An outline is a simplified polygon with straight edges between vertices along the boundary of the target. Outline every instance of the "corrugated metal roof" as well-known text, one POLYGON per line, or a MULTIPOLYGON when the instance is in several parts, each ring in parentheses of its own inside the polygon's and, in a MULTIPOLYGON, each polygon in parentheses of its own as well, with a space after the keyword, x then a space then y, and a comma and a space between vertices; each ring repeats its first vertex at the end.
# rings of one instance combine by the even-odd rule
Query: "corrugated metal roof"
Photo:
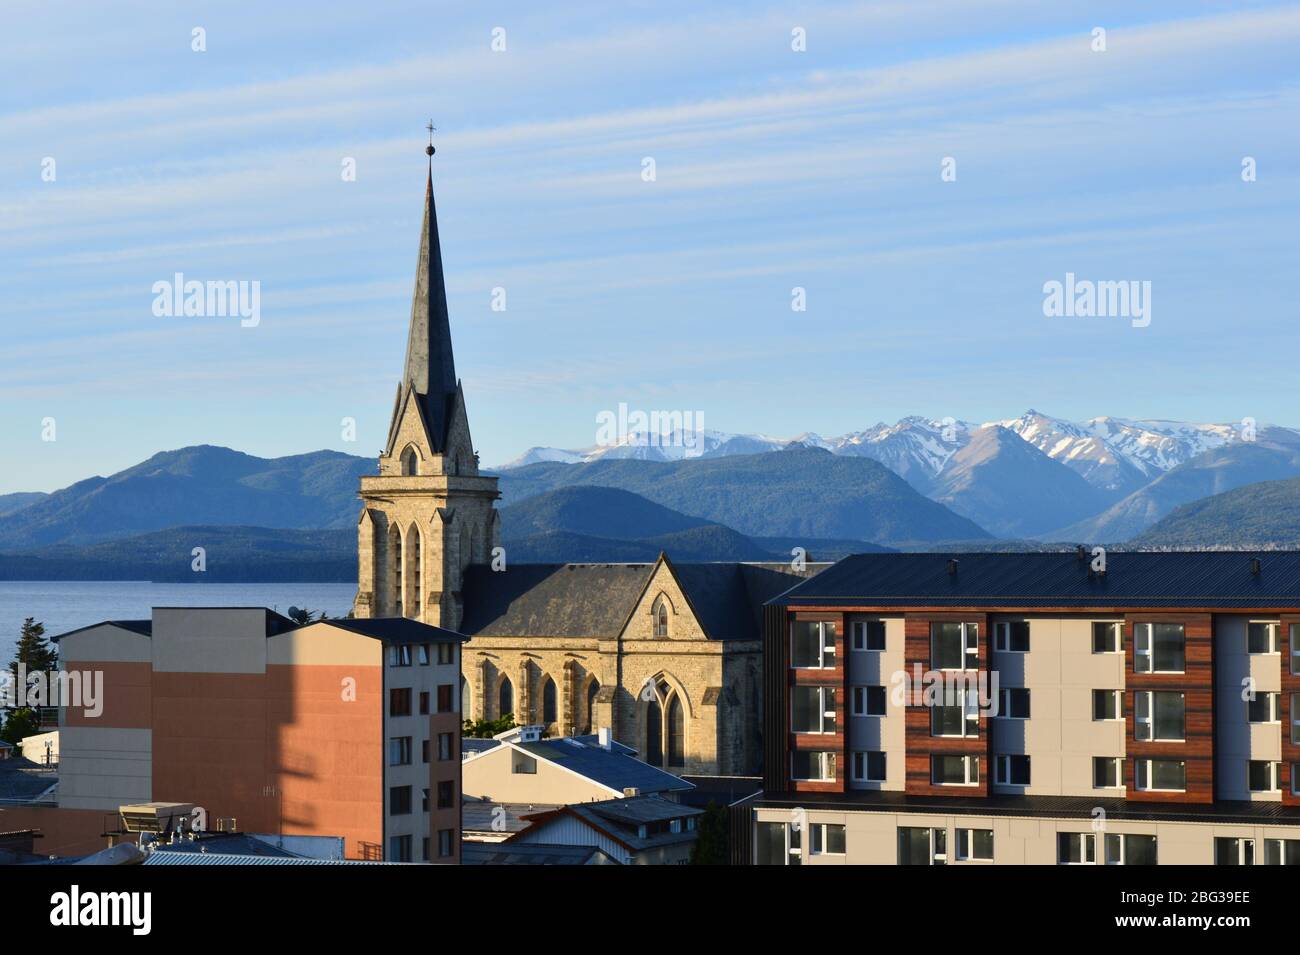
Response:
POLYGON ((1108 552, 1105 575, 1090 573, 1091 555, 1081 559, 1072 553, 863 554, 850 556, 772 601, 775 605, 976 606, 1019 608, 1048 607, 1122 607, 1292 608, 1300 607, 1300 551, 1233 552, 1108 552), (1261 573, 1252 574, 1252 558, 1259 558, 1261 573), (949 574, 949 560, 956 560, 956 573, 949 574))
POLYGON ((150 853, 143 865, 387 865, 400 863, 375 862, 363 860, 327 860, 298 857, 287 857, 256 855, 236 855, 217 853, 174 852, 156 851, 150 853))
POLYGON ((585 865, 597 854, 609 856, 596 846, 579 846, 515 843, 483 843, 463 842, 461 849, 461 862, 465 865, 585 865))
POLYGON ((642 762, 629 754, 635 752, 625 747, 607 750, 594 743, 595 737, 584 738, 592 742, 579 743, 571 738, 547 739, 529 743, 515 743, 518 747, 540 758, 545 759, 619 792, 634 787, 643 793, 651 793, 692 789, 693 785, 672 774, 642 762))

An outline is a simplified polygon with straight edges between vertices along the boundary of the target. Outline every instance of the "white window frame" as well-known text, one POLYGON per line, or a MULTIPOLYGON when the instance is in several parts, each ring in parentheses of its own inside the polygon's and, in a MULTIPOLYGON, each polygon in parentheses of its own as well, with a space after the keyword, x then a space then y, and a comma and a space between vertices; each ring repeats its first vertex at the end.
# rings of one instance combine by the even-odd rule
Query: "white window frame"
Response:
POLYGON ((836 687, 830 686, 797 686, 792 688, 791 701, 791 719, 793 724, 794 712, 793 689, 811 689, 817 691, 819 702, 817 709, 819 729, 813 730, 807 730, 797 729, 793 731, 799 735, 834 735, 838 730, 834 697, 836 687), (832 728, 827 729, 827 717, 831 720, 832 728), (832 701, 827 704, 827 696, 829 692, 832 701))
POLYGON ((1273 620, 1249 620, 1248 625, 1246 643, 1247 654, 1251 656, 1274 656, 1280 654, 1280 622, 1273 620), (1266 626, 1268 630, 1268 643, 1271 648, 1263 651, 1251 651, 1250 646, 1250 630, 1251 626, 1266 626))
POLYGON ((802 670, 832 670, 836 668, 835 638, 834 630, 830 635, 828 649, 826 626, 836 627, 835 621, 795 621, 791 622, 790 637, 791 669, 802 670), (794 627, 802 623, 816 624, 820 638, 819 643, 818 664, 814 666, 804 666, 796 665, 793 660, 794 627), (831 662, 827 664, 828 655, 831 662))
POLYGON ((939 786, 957 788, 977 787, 979 783, 978 763, 979 759, 978 755, 931 753, 930 782, 931 786, 939 786), (959 758, 963 761, 964 777, 965 781, 956 783, 935 781, 934 758, 959 758))
POLYGON ((1095 632, 1092 636, 1092 653, 1097 654, 1124 654, 1124 621, 1115 621, 1101 620, 1092 622, 1094 627, 1100 624, 1109 628, 1111 633, 1114 637, 1114 649, 1096 650, 1095 632))
POLYGON ((962 708, 961 731, 957 733, 951 733, 933 734, 933 722, 931 722, 931 738, 979 738, 979 718, 980 708, 978 690, 971 688, 962 693, 962 708))
POLYGON ((944 865, 948 864, 947 841, 947 831, 944 827, 899 826, 896 830, 896 843, 898 838, 898 829, 923 829, 928 833, 929 851, 928 865, 944 865), (942 848, 937 844, 942 842, 942 848))
POLYGON ((999 652, 1014 653, 1027 653, 1031 651, 1028 646, 1023 650, 1011 649, 1010 627, 1012 623, 1023 623, 1028 626, 1029 620, 1017 620, 1015 621, 999 621, 994 623, 994 649, 999 652))
POLYGON ((1135 692, 1134 697, 1134 732, 1135 740, 1142 742, 1186 742, 1186 691, 1174 690, 1144 690, 1135 692), (1179 693, 1183 697, 1184 709, 1184 717, 1183 736, 1175 738, 1154 737, 1154 695, 1158 692, 1179 693), (1142 716, 1142 701, 1145 700, 1147 713, 1145 717, 1142 716), (1145 736, 1142 732, 1142 727, 1147 727, 1145 736))
POLYGON ((1067 865, 1071 866, 1084 865, 1097 865, 1096 842, 1096 834, 1091 832, 1068 832, 1066 833, 1058 833, 1057 845, 1058 865, 1067 865), (1081 861, 1077 862, 1065 861, 1061 859, 1060 844, 1061 835, 1072 837, 1078 837, 1081 841, 1081 861))
POLYGON ((975 856, 971 854, 974 848, 974 832, 979 831, 989 833, 991 840, 995 839, 994 830, 988 829, 977 829, 973 827, 962 827, 956 829, 954 833, 955 839, 955 850, 954 857, 956 861, 965 862, 994 862, 995 854, 987 857, 975 856), (963 851, 963 841, 966 843, 963 851))
POLYGON ((1249 837, 1215 837, 1215 855, 1217 860, 1217 842, 1222 841, 1231 841, 1236 844, 1237 858, 1237 865, 1241 866, 1258 864, 1258 857, 1256 839, 1249 837), (1249 847, 1249 861, 1247 861, 1247 847, 1249 847))
POLYGON ((390 647, 390 658, 389 665, 393 667, 408 667, 412 665, 411 644, 392 644, 390 647))
POLYGON ((791 781, 808 782, 833 782, 837 780, 838 767, 835 763, 835 753, 830 751, 817 751, 802 751, 818 757, 823 775, 816 777, 800 777, 794 775, 794 763, 795 753, 791 752, 791 781), (827 776, 828 765, 830 772, 827 776))
MULTIPOLYGON (((979 670, 978 644, 979 642, 978 623, 959 622, 962 666, 958 667, 944 667, 934 668, 944 672, 964 672, 979 670)), ((931 648, 933 645, 933 629, 930 636, 931 648)), ((939 623, 948 623, 953 621, 935 621, 939 623)))
POLYGON ((1300 704, 1300 693, 1291 693, 1291 743, 1300 743, 1300 704))
POLYGON ((1028 754, 1010 754, 1005 753, 996 755, 994 761, 995 762, 994 783, 998 785, 1025 787, 1032 785, 1032 760, 1028 754), (1028 780, 1023 783, 1010 782, 1010 758, 1025 758, 1028 771, 1028 780))
POLYGON ((884 709, 878 713, 869 712, 868 702, 870 695, 866 692, 871 689, 885 690, 884 686, 860 684, 851 687, 851 716, 856 717, 874 717, 879 718, 887 715, 888 707, 888 694, 884 692, 884 709))
POLYGON ((852 754, 850 765, 851 781, 867 783, 883 783, 887 781, 888 758, 887 751, 875 750, 877 751, 855 750, 852 754), (868 756, 872 753, 879 753, 885 761, 885 775, 878 778, 868 776, 870 762, 868 756), (862 772, 858 773, 858 765, 860 761, 862 772))
POLYGON ((1093 789, 1110 790, 1121 789, 1125 787, 1123 768, 1124 757, 1093 757, 1093 789), (1098 761, 1105 761, 1111 763, 1115 770, 1116 783, 1112 785, 1097 785, 1097 765, 1098 761))
POLYGON ((1107 689, 1093 688, 1092 719, 1096 722, 1125 722, 1124 703, 1124 691, 1117 689, 1107 689), (1116 715, 1109 717, 1097 717, 1097 694, 1107 694, 1115 703, 1114 710, 1116 715))
POLYGON ((1246 770, 1248 792, 1256 794, 1276 794, 1281 792, 1281 762, 1269 760, 1248 760, 1246 770), (1264 789, 1252 789, 1250 779, 1251 769, 1254 764, 1264 764, 1269 767, 1270 788, 1264 789))
POLYGON ((1156 840, 1158 854, 1158 838, 1147 833, 1103 833, 1101 858, 1097 860, 1099 864, 1110 865, 1127 865, 1126 841, 1129 836, 1145 836, 1156 840), (1118 847, 1118 858, 1111 858, 1111 839, 1116 840, 1118 847))
POLYGON ((1186 624, 1175 624, 1183 627, 1184 667, 1180 670, 1154 670, 1154 627, 1157 623, 1148 621, 1134 624, 1134 672, 1146 674, 1175 673, 1182 674, 1186 673, 1186 624), (1143 669, 1139 664, 1145 658, 1148 669, 1143 669), (1142 649, 1143 639, 1145 635, 1146 650, 1142 649))
POLYGON ((1248 723, 1252 725, 1269 725, 1280 724, 1280 693, 1273 691, 1265 691, 1255 693, 1256 699, 1252 701, 1245 701, 1247 711, 1246 718, 1248 723), (1261 698, 1271 701, 1268 707, 1270 716, 1267 720, 1258 721, 1250 719, 1250 708, 1252 702, 1258 702, 1261 698))
POLYGON ((828 856, 837 857, 847 855, 847 828, 842 824, 820 823, 812 823, 808 825, 809 833, 809 856, 828 856), (831 852, 826 849, 827 841, 827 830, 830 825, 835 825, 845 830, 845 852, 831 852))
POLYGON ((1032 715, 1032 703, 1029 689, 1022 687, 1004 687, 999 689, 998 719, 1013 721, 1025 721, 1030 719, 1030 715, 1020 716, 1014 716, 1010 714, 1009 702, 1013 691, 1023 690, 1026 695, 1027 707, 1032 715))
POLYGON ((1287 839, 1277 838, 1267 838, 1263 840, 1264 844, 1264 860, 1262 864, 1267 865, 1287 865, 1286 856, 1286 843, 1296 841, 1287 839), (1277 854, 1278 862, 1274 863, 1270 863, 1268 859, 1270 847, 1274 848, 1277 854))
POLYGON ((1134 788, 1138 791, 1149 792, 1186 792, 1186 760, 1149 757, 1135 760, 1134 788), (1150 785, 1152 775, 1151 770, 1151 764, 1156 761, 1182 763, 1184 767, 1184 787, 1180 789, 1157 788, 1150 785), (1142 786, 1141 781, 1144 766, 1148 785, 1142 786))
POLYGON ((1300 675, 1300 624, 1292 623, 1289 627, 1289 646, 1291 658, 1290 666, 1292 675, 1300 675))
POLYGON ((884 620, 855 620, 850 623, 851 639, 851 652, 884 652, 887 648, 887 630, 884 620), (885 647, 873 648, 867 646, 868 624, 879 624, 884 632, 885 647))

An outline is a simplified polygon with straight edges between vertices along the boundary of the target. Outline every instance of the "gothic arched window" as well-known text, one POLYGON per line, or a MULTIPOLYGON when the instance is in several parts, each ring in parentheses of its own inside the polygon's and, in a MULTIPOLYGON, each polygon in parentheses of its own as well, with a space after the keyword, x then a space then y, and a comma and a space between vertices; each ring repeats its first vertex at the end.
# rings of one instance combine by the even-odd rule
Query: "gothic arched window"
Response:
POLYGON ((500 718, 513 715, 514 711, 514 701, 513 686, 509 678, 507 677, 502 679, 498 692, 498 707, 497 716, 500 718))
POLYGON ((677 768, 685 766, 684 711, 678 696, 674 693, 668 705, 667 718, 667 762, 669 767, 677 768))
POLYGON ((647 763, 654 766, 663 766, 662 729, 662 710, 657 700, 651 700, 648 704, 645 711, 646 729, 646 741, 644 758, 647 763))
POLYGON ((652 607, 653 629, 653 636, 657 638, 669 637, 669 613, 668 602, 664 596, 660 593, 652 607))
POLYGON ((592 733, 594 725, 594 708, 596 704, 596 697, 600 689, 600 683, 593 678, 588 685, 586 695, 586 703, 585 724, 583 730, 584 733, 592 733))
POLYGON ((404 476, 419 476, 419 460, 417 452, 413 446, 409 446, 402 452, 401 459, 401 474, 404 476))
POLYGON ((542 690, 542 722, 547 725, 553 724, 558 721, 557 690, 553 679, 546 676, 542 690))
POLYGON ((411 608, 411 617, 418 619, 423 611, 422 589, 423 585, 422 574, 422 538, 418 525, 412 524, 407 535, 405 580, 409 582, 411 598, 404 603, 411 608))
POLYGON ((400 531, 396 525, 390 525, 388 539, 389 603, 395 616, 403 616, 403 564, 402 541, 400 531))

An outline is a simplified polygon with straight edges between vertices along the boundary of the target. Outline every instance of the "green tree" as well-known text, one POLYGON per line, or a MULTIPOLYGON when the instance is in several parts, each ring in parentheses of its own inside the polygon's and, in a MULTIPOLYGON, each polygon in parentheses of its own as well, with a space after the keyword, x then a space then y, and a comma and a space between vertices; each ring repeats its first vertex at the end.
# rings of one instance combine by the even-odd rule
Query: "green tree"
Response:
POLYGON ((40 733, 40 725, 37 711, 27 707, 22 707, 9 711, 3 727, 0 731, 0 738, 16 747, 22 738, 40 733))
POLYGON ((308 609, 301 609, 296 607, 292 607, 285 613, 289 618, 300 625, 304 625, 310 623, 328 619, 324 611, 312 611, 308 609))
POLYGON ((692 865, 729 865, 729 811, 711 800, 704 812, 698 819, 698 838, 693 848, 690 861, 692 865))
POLYGON ((481 719, 474 721, 466 719, 463 724, 463 736, 471 738, 491 738, 502 732, 515 728, 516 724, 513 719, 513 714, 506 714, 494 720, 481 719))
POLYGON ((23 623, 17 645, 16 655, 9 668, 16 676, 19 663, 23 663, 29 673, 36 671, 48 671, 56 668, 58 658, 57 649, 51 645, 45 636, 45 628, 43 624, 35 621, 33 617, 27 617, 23 623))

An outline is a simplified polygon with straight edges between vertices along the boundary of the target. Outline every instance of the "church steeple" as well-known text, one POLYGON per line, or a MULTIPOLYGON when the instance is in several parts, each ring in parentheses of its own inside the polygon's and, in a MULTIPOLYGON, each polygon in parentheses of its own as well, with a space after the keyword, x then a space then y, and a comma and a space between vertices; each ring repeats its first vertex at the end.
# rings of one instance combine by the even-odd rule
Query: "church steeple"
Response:
MULTIPOLYGON (((499 528, 493 504, 499 496, 496 476, 479 475, 463 393, 454 369, 441 255, 430 168, 403 377, 399 385, 386 448, 379 456, 378 473, 361 477, 362 512, 358 521, 358 593, 354 606, 355 617, 405 616, 454 630, 462 618, 462 588, 467 567, 488 562, 499 543, 499 528)), ((431 141, 427 151, 431 161, 434 151, 431 141)))
POLYGON ((458 383, 455 370, 432 178, 431 165, 434 149, 431 138, 426 151, 429 157, 429 169, 404 368, 398 396, 399 409, 408 393, 413 392, 422 407, 436 453, 444 451, 458 383))

